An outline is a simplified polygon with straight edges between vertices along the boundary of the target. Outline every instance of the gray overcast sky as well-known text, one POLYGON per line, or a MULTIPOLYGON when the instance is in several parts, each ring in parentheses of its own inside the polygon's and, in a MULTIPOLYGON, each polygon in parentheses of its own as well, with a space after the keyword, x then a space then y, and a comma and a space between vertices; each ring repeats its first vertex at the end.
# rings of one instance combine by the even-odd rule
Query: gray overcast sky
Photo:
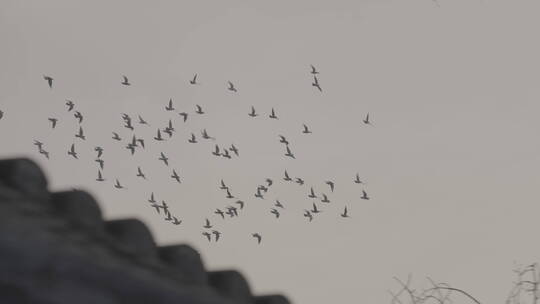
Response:
POLYGON ((439 0, 440 6, 431 0, 373 1, 30 1, 3 0, 0 4, 0 107, 6 114, 0 122, 1 157, 27 155, 45 167, 53 191, 75 186, 91 191, 100 203, 107 218, 138 217, 147 223, 160 244, 189 243, 199 249, 209 269, 236 268, 244 272, 256 293, 285 292, 295 303, 326 303, 335 298, 343 302, 384 303, 390 300, 386 290, 397 288, 392 276, 404 278, 412 272, 420 289, 426 275, 469 291, 484 303, 502 303, 511 287, 513 263, 540 262, 538 236, 540 164, 539 73, 540 68, 538 35, 540 2, 533 0, 439 0), (152 127, 136 126, 135 135, 146 138, 149 147, 131 157, 123 144, 111 140, 112 130, 129 139, 131 132, 122 127, 121 112, 145 117, 152 127), (224 221, 211 214, 214 209, 231 203, 217 186, 222 178, 247 205, 240 217, 224 221), (307 196, 309 188, 330 194, 324 180, 336 180, 336 190, 330 204, 318 203, 324 211, 309 224, 301 214, 313 203, 307 196), (184 221, 179 227, 164 221, 145 201, 152 190, 184 221), (64 107, 65 99, 71 99, 83 114, 87 142, 76 139, 77 123, 64 107), (208 216, 224 236, 219 243, 208 243, 201 235, 204 218, 208 216), (236 144, 241 157, 228 160, 210 155, 214 143, 221 145, 236 144), (171 117, 177 130, 172 139, 159 144, 151 140, 158 127, 164 127, 171 117), (93 146, 103 145, 107 183, 96 183, 97 168, 93 146), (198 135, 204 127, 216 140, 193 145, 186 143, 191 131, 198 135), (256 199, 253 194, 268 176, 276 180, 265 200, 256 199), (286 135, 297 160, 286 158, 276 135, 286 135), (304 187, 279 181, 284 170, 307 181, 304 187), (318 67, 322 93, 311 86, 310 63, 318 67), (274 199, 280 199, 286 207, 277 221, 269 212, 274 199), (34 138, 44 142, 52 157, 46 161, 32 144, 34 138), (70 159, 65 151, 75 142, 81 159, 70 159), (179 186, 168 177, 175 167, 184 182, 179 186), (164 151, 171 159, 170 169, 156 159, 164 151), (365 188, 351 183, 357 171, 366 182, 365 188), (148 182, 135 177, 137 165, 147 172, 148 182), (46 117, 59 117, 58 129, 51 130, 46 117), (264 236, 260 247, 249 234, 258 231, 264 236), (128 189, 119 191, 111 187, 117 177, 128 189), (188 122, 184 124, 175 112, 190 111, 188 122), (50 91, 42 75, 54 76, 54 87, 50 91), (253 119, 246 115, 253 104, 261 116, 253 119), (375 127, 365 126, 361 120, 369 112, 375 127), (344 206, 349 206, 350 220, 338 217, 344 206), (177 111, 165 112, 164 107, 171 97, 177 111), (129 75, 132 86, 121 86, 121 75, 129 75), (238 94, 227 91, 228 79, 238 87, 238 94), (195 104, 200 104, 208 114, 194 115, 195 104), (274 106, 280 120, 265 118, 274 106), (309 125, 314 134, 301 134, 303 122, 309 125), (199 76, 198 87, 187 82, 196 72, 199 76), (363 188, 373 198, 369 201, 359 199, 363 188))

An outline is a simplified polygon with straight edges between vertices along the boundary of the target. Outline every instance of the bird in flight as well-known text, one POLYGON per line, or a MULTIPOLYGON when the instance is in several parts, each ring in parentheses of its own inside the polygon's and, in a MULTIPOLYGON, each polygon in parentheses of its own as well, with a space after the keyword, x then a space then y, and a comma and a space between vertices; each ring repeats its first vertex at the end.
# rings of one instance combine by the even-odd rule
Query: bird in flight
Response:
POLYGON ((199 105, 196 105, 196 112, 197 114, 201 114, 201 115, 205 113, 202 109, 203 108, 199 105))
POLYGON ((165 214, 167 215, 166 219, 165 217, 164 220, 169 221, 170 221, 174 218, 172 218, 172 214, 169 212, 171 211, 165 210, 165 214))
POLYGON ((98 170, 98 179, 97 177, 96 181, 99 181, 102 182, 106 180, 102 177, 102 173, 101 170, 98 170))
POLYGON ((237 208, 236 208, 232 206, 228 206, 227 208, 228 212, 227 213, 232 216, 238 216, 237 208))
POLYGON ((266 178, 266 180, 268 187, 271 187, 273 184, 273 180, 269 178, 266 178))
POLYGON ((132 155, 134 155, 135 151, 136 145, 131 144, 133 143, 128 143, 126 147, 126 149, 130 150, 132 155))
POLYGON ((140 116, 142 115, 138 115, 139 123, 139 124, 148 125, 148 123, 140 116))
POLYGON ((2 119, 4 115, 4 113, 1 109, 0 111, 0 119, 2 119))
POLYGON ((295 157, 293 153, 291 151, 288 145, 286 147, 287 152, 284 155, 292 158, 295 159, 295 157))
POLYGON ((97 146, 94 148, 94 152, 95 151, 98 153, 97 158, 101 158, 101 157, 103 153, 103 148, 99 146, 97 146))
POLYGON ((197 141, 194 133, 191 133, 191 137, 188 141, 188 142, 193 143, 197 143, 197 141))
POLYGON ((178 183, 181 183, 180 178, 176 171, 173 168, 173 175, 172 173, 171 178, 175 179, 178 183))
POLYGON ((162 141, 164 140, 161 134, 161 132, 159 128, 157 130, 157 136, 153 138, 157 141, 162 141))
POLYGON ((240 200, 236 200, 238 201, 234 202, 240 206, 240 209, 243 209, 244 207, 244 202, 240 200))
POLYGON ((302 133, 307 134, 308 134, 312 133, 311 129, 310 131, 307 125, 305 124, 303 124, 303 128, 304 128, 302 132, 302 133))
POLYGON ((186 121, 188 117, 188 113, 184 112, 182 112, 178 114, 183 117, 183 122, 187 122, 186 121))
POLYGON ((312 214, 309 210, 305 210, 304 217, 307 217, 309 220, 310 223, 313 219, 313 215, 312 214))
POLYGON ((274 208, 272 208, 270 212, 271 213, 275 215, 277 219, 278 217, 279 219, 280 214, 278 210, 274 208))
POLYGON ((362 190, 362 195, 361 199, 368 200, 370 199, 367 194, 365 190, 362 190))
POLYGON ((334 193, 334 189, 335 185, 333 181, 327 181, 325 182, 330 188, 332 193, 333 191, 334 193))
POLYGON ((343 214, 342 212, 341 217, 346 218, 348 218, 349 217, 347 207, 346 205, 344 208, 343 214))
POLYGON ((68 108, 68 112, 72 111, 74 107, 74 105, 73 101, 69 100, 66 100, 66 104, 65 104, 68 108))
POLYGON ((215 241, 217 242, 219 240, 221 233, 219 231, 215 230, 212 231, 212 232, 215 236, 215 241))
MULTIPOLYGON (((56 118, 49 118, 47 119, 51 122, 51 126, 53 130, 56 127, 58 119, 56 118)), ((1 115, 0 117, 1 119, 1 115)))
POLYGON ((172 224, 176 225, 180 225, 182 222, 182 220, 178 220, 174 215, 173 218, 172 224))
POLYGON ((98 162, 101 169, 102 171, 104 168, 104 161, 103 159, 99 159, 99 158, 94 161, 97 162, 98 162))
POLYGON ((317 196, 315 195, 313 187, 311 187, 310 190, 310 194, 307 196, 310 198, 317 198, 317 196))
POLYGON ((220 189, 224 190, 228 190, 228 185, 227 187, 223 180, 222 178, 220 181, 220 189))
POLYGON ((206 128, 205 130, 204 128, 202 132, 201 132, 203 139, 211 139, 213 140, 216 139, 208 135, 206 128))
POLYGON ((230 155, 228 150, 227 149, 223 149, 223 151, 222 156, 226 158, 231 159, 231 155, 230 155))
POLYGON ((260 244, 262 240, 262 236, 258 233, 253 233, 252 236, 253 237, 257 239, 258 244, 260 244))
POLYGON ((157 159, 162 160, 168 167, 168 159, 164 154, 163 152, 160 152, 161 154, 159 158, 157 159))
POLYGON ((279 134, 280 139, 280 143, 284 143, 286 145, 290 144, 289 143, 284 136, 280 135, 279 134))
POLYGON ((300 185, 300 186, 304 185, 304 180, 301 178, 296 178, 296 183, 300 185))
POLYGON ((224 216, 224 212, 222 210, 218 209, 216 209, 216 211, 214 213, 221 216, 223 220, 225 218, 224 216))
POLYGON ((274 108, 271 109, 271 115, 270 113, 269 118, 274 119, 278 119, 278 117, 276 116, 274 108))
POLYGON ((258 113, 257 115, 254 107, 255 106, 251 106, 251 112, 247 114, 250 115, 248 116, 254 117, 258 116, 258 113))
POLYGON ((119 135, 117 134, 119 133, 113 132, 112 131, 113 135, 112 139, 119 141, 121 141, 121 139, 119 135))
POLYGON ((315 75, 314 78, 314 83, 313 81, 312 86, 316 87, 321 93, 322 91, 322 90, 318 81, 317 77, 315 75))
POLYGON ((172 101, 172 97, 169 101, 168 105, 165 107, 166 111, 172 111, 176 109, 173 106, 172 101))
POLYGON ((194 85, 198 83, 196 82, 197 78, 197 74, 195 74, 193 78, 189 81, 190 83, 190 84, 194 85))
POLYGON ((125 75, 121 76, 123 77, 123 81, 121 83, 122 85, 126 85, 127 86, 131 85, 131 82, 130 84, 128 79, 125 75))
POLYGON ((219 147, 216 143, 215 148, 215 150, 211 153, 216 156, 220 156, 220 154, 221 156, 219 147))
POLYGON ((81 124, 83 120, 83 115, 78 111, 77 111, 74 113, 74 117, 78 119, 78 123, 81 124))
POLYGON ((139 165, 137 168, 137 172, 138 171, 136 176, 139 177, 140 177, 144 179, 146 179, 146 177, 145 175, 142 171, 139 165))
MULTIPOLYGON (((136 139, 136 142, 138 142, 144 150, 145 148, 145 144, 144 139, 140 138, 136 139)), ((136 145, 135 143, 134 145, 136 145)))
POLYGON ((207 229, 209 229, 213 227, 210 223, 210 222, 207 217, 205 220, 205 225, 203 227, 207 229))
POLYGON ((122 189, 124 188, 120 183, 118 179, 116 179, 114 187, 118 189, 122 189))
POLYGON ((316 214, 321 212, 317 207, 315 203, 313 203, 313 207, 312 210, 309 210, 314 214, 316 214))
POLYGON ((322 193, 323 199, 322 197, 321 202, 328 203, 330 203, 330 200, 328 198, 326 194, 322 193))
POLYGON ((292 177, 291 179, 290 176, 288 174, 287 170, 285 170, 284 175, 284 176, 283 180, 288 181, 292 181, 292 177))
POLYGON ((261 188, 258 188, 256 194, 255 192, 254 196, 261 199, 265 199, 264 198, 261 192, 261 188))
POLYGON ((274 206, 284 209, 284 207, 280 201, 276 199, 276 202, 274 206))
POLYGON ((39 141, 35 140, 34 141, 34 146, 35 144, 38 148, 39 149, 41 150, 43 146, 43 143, 39 141))
POLYGON ((45 75, 43 75, 44 80, 46 80, 50 89, 52 89, 53 79, 52 77, 45 75))
POLYGON ((79 128, 79 130, 78 134, 77 134, 74 136, 83 140, 87 139, 86 138, 83 132, 83 129, 81 125, 79 128))
POLYGON ((211 239, 211 234, 205 231, 206 232, 202 232, 202 236, 203 235, 207 238, 210 243, 211 239))
POLYGON ((234 86, 234 84, 230 81, 228 81, 228 86, 229 84, 228 90, 235 92, 237 92, 237 90, 234 86))
POLYGON ((227 193, 226 198, 231 199, 235 197, 231 194, 231 193, 228 187, 227 189, 225 189, 227 193))
POLYGON ((357 172, 355 178, 354 182, 357 184, 362 184, 364 183, 360 180, 359 175, 357 172))
POLYGON ((49 159, 49 152, 42 149, 41 150, 40 148, 39 153, 45 155, 46 158, 49 159))
POLYGON ((151 192, 151 195, 149 200, 147 201, 150 203, 156 203, 155 197, 154 196, 154 192, 151 192))
POLYGON ((235 144, 231 144, 231 147, 228 149, 231 151, 237 156, 239 156, 239 152, 238 149, 233 145, 235 144))
POLYGON ((68 155, 70 155, 74 157, 76 159, 78 159, 77 153, 75 151, 75 146, 76 145, 72 144, 70 150, 68 151, 68 155))
POLYGON ((370 119, 369 114, 368 112, 364 120, 363 119, 363 123, 368 125, 372 125, 372 124, 369 119, 370 119))
POLYGON ((319 73, 313 65, 309 65, 311 66, 311 74, 315 75, 318 74, 319 74, 319 73))

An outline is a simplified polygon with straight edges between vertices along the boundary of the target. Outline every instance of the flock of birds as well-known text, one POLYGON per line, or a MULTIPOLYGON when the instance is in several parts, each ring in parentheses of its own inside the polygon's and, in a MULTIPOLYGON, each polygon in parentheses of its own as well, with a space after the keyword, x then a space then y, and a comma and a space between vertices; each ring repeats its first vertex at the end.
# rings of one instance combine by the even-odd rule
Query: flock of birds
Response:
MULTIPOLYGON (((245 202, 232 194, 231 189, 222 179, 218 188, 224 192, 227 199, 235 201, 231 204, 222 208, 218 208, 212 213, 222 219, 237 217, 244 208, 245 202)), ((170 222, 174 225, 180 225, 183 221, 173 214, 164 199, 159 204, 153 191, 147 201, 150 205, 159 215, 163 215, 165 220, 170 222)), ((86 138, 83 127, 84 115, 76 109, 74 101, 66 100, 65 106, 68 112, 72 113, 78 124, 78 130, 74 137, 85 142, 86 138)), ((213 148, 212 155, 229 159, 240 156, 239 149, 233 144, 222 146, 215 144, 213 148)), ((157 128, 156 133, 152 140, 159 142, 171 139, 175 131, 173 120, 169 119, 167 125, 163 128, 157 128)), ((95 146, 94 151, 96 155, 97 173, 96 182, 106 182, 103 174, 105 162, 103 158, 104 150, 103 146, 95 146)), ((204 222, 202 235, 210 242, 219 240, 222 233, 216 229, 207 217, 204 222)), ((122 113, 123 127, 133 132, 136 124, 143 126, 150 127, 149 123, 139 114, 136 121, 128 114, 122 113)), ((146 142, 144 138, 140 137, 133 133, 125 146, 132 156, 139 149, 145 149, 146 142)), ((265 199, 265 195, 274 184, 274 179, 266 178, 263 184, 258 185, 253 197, 260 199, 265 199)), ((309 209, 304 209, 303 215, 309 223, 322 211, 315 201, 309 209)), ((321 203, 327 204, 331 202, 327 193, 316 194, 314 188, 310 187, 307 197, 313 200, 320 199, 321 203)), ((269 211, 275 218, 279 218, 286 208, 280 200, 276 199, 269 211)), ((306 182, 300 177, 292 177, 285 169, 281 182, 297 184, 302 187, 306 182)), ((285 151, 284 156, 296 159, 285 136, 278 135, 279 143, 283 144, 285 151)), ((319 72, 312 64, 310 73, 313 77, 312 86, 322 93, 321 85, 317 77, 319 72)), ((45 149, 45 144, 38 140, 34 140, 34 145, 37 146, 38 152, 48 159, 50 158, 50 152, 45 149)), ((76 144, 72 143, 67 151, 67 156, 79 160, 76 144)), ((157 160, 169 168, 169 157, 161 151, 157 160)), ((181 184, 182 180, 176 169, 172 168, 170 178, 175 182, 181 184)), ((60 119, 56 117, 48 117, 50 128, 56 129, 60 119)), ((43 77, 49 88, 53 89, 54 78, 44 75, 43 77)), ((147 178, 141 167, 137 166, 136 177, 146 180, 147 178)), ((168 112, 175 112, 175 108, 171 98, 164 108, 168 112)), ((209 135, 205 128, 201 132, 201 138, 205 140, 215 140, 215 138, 209 135)), ((199 142, 196 134, 192 132, 187 142, 194 145, 199 142)), ((182 122, 186 123, 191 114, 187 112, 178 112, 182 122)), ((336 186, 334 181, 328 180, 324 182, 332 194, 336 186)), ((120 142, 124 141, 118 132, 112 132, 112 140, 120 142)), ((116 178, 113 186, 117 189, 128 189, 116 178)), ((122 76, 121 86, 132 86, 127 76, 122 76)), ((250 235, 260 244, 262 240, 261 233, 255 232, 250 235)), ((347 206, 345 206, 340 214, 342 218, 350 218, 347 206)), ((237 93, 237 87, 229 80, 227 90, 237 93)), ((206 113, 200 105, 196 105, 195 114, 202 115, 206 113)), ((356 184, 364 184, 357 172, 352 182, 356 184)), ((253 106, 248 114, 252 118, 260 115, 253 106)), ((279 119, 273 107, 267 118, 272 119, 279 119)), ((311 134, 312 130, 305 124, 303 124, 302 134, 311 134)), ((370 199, 366 191, 362 189, 360 199, 366 200, 370 199)), ((372 125, 368 112, 362 122, 367 125, 372 125)), ((188 81, 192 85, 197 85, 197 73, 188 81)), ((4 112, 0 109, 0 121, 4 116, 4 112)))

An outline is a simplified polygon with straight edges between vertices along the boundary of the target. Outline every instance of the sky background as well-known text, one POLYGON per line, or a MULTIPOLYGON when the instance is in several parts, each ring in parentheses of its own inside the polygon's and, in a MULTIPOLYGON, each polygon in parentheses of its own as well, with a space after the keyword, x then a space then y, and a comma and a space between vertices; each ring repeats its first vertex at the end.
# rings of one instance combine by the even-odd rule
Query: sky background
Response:
POLYGON ((538 18, 540 2, 533 0, 439 0, 373 1, 59 1, 25 1, 5 0, 0 3, 0 109, 5 113, 0 122, 1 157, 28 156, 45 169, 52 190, 57 191, 78 187, 90 191, 99 202, 107 219, 138 217, 148 225, 159 244, 186 243, 198 248, 209 270, 236 268, 247 277, 255 294, 282 292, 295 303, 327 303, 331 301, 369 303, 390 303, 389 290, 398 290, 394 276, 404 279, 412 273, 415 288, 427 287, 426 275, 470 292, 483 303, 503 303, 512 285, 514 263, 540 262, 538 239, 540 164, 540 108, 538 18), (147 148, 131 156, 124 146, 133 133, 122 126, 121 113, 143 116, 152 126, 135 125, 135 134, 146 139, 147 148), (218 187, 221 178, 230 186, 233 195, 247 202, 239 217, 223 220, 212 214, 215 209, 232 204, 218 187), (314 202, 307 197, 310 186, 329 195, 331 204, 316 202, 323 211, 310 224, 301 214, 314 202), (183 223, 177 227, 165 221, 146 201, 152 190, 183 223), (240 157, 229 160, 210 155, 214 144, 227 145, 233 143, 240 149, 240 157), (74 137, 79 125, 64 104, 66 99, 74 100, 76 109, 83 113, 86 142, 74 137), (209 243, 201 234, 206 217, 223 233, 221 241, 209 243), (105 183, 96 183, 97 169, 93 147, 104 146, 105 183), (177 131, 170 140, 159 143, 152 140, 157 128, 164 128, 171 118, 177 131), (263 201, 254 197, 255 188, 269 177, 275 181, 263 201), (281 181, 284 170, 307 181, 303 187, 281 181), (286 136, 297 159, 286 158, 277 134, 286 136), (322 93, 311 86, 310 64, 317 66, 322 93), (286 206, 278 220, 269 212, 276 198, 286 206), (43 141, 52 158, 45 159, 33 144, 33 139, 43 141), (66 152, 74 142, 81 158, 74 160, 66 152), (170 157, 170 168, 157 160, 161 151, 170 157), (169 176, 175 167, 183 182, 177 185, 169 176), (201 140, 200 131, 205 128, 216 141, 201 140), (137 165, 145 171, 148 181, 135 177, 137 165), (202 142, 196 145, 186 142, 192 131, 202 142), (167 113, 164 108, 171 97, 177 111, 167 113), (42 75, 54 77, 53 90, 49 89, 42 75), (264 238, 259 246, 250 235, 258 231, 264 238), (47 117, 59 118, 57 129, 51 129, 47 117), (369 111, 374 126, 363 125, 362 120, 369 111), (323 182, 330 179, 337 184, 333 194, 323 182), (121 86, 121 75, 128 75, 132 86, 121 86), (252 105, 261 115, 255 119, 247 115, 252 105), (236 84, 237 94, 226 90, 228 80, 236 84), (128 189, 118 190, 113 187, 115 177, 128 189), (191 114, 185 124, 177 113, 185 111, 191 114), (195 115, 195 104, 201 105, 207 114, 195 115), (343 219, 339 215, 347 205, 351 218, 343 219), (113 130, 124 139, 122 143, 111 140, 113 130), (366 185, 352 183, 357 171, 366 185), (301 133, 304 122, 314 131, 308 135, 301 133), (187 83, 197 72, 200 86, 187 83), (279 121, 266 117, 274 107, 279 121), (359 199, 364 188, 372 200, 359 199))

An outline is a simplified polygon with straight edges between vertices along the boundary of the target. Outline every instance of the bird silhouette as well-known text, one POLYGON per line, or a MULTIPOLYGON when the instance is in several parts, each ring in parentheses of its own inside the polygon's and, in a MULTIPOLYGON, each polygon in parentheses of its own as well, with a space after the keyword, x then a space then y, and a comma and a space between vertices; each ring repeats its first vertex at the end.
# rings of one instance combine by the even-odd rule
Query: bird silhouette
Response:
POLYGON ((140 177, 142 177, 140 178, 146 179, 146 177, 144 173, 142 171, 140 167, 137 167, 137 175, 135 176, 140 177))
POLYGON ((303 129, 302 133, 307 134, 308 134, 312 133, 311 129, 310 131, 307 125, 305 124, 303 124, 303 129))
POLYGON ((276 218, 279 218, 280 214, 278 210, 274 208, 272 208, 270 212, 270 213, 274 214, 276 218))
POLYGON ((49 157, 49 152, 43 149, 39 149, 39 153, 44 155, 48 160, 50 156, 49 157))
POLYGON ((251 112, 247 114, 251 117, 255 117, 258 116, 258 115, 255 110, 254 106, 251 106, 251 112))
POLYGON ((161 132, 159 128, 157 131, 157 136, 153 138, 157 141, 162 141, 164 140, 161 134, 161 132))
POLYGON ((332 193, 333 191, 334 193, 334 189, 335 185, 334 182, 330 181, 326 181, 325 183, 330 187, 332 193))
POLYGON ((37 146, 39 150, 41 150, 43 146, 43 143, 39 141, 35 140, 34 141, 34 145, 35 145, 37 146))
POLYGON ((278 200, 276 198, 275 202, 276 202, 274 206, 284 209, 284 207, 282 203, 278 200))
POLYGON ((322 91, 322 87, 321 89, 320 85, 318 81, 318 79, 315 75, 314 78, 314 83, 313 81, 312 86, 316 87, 321 93, 322 91))
POLYGON ((188 82, 191 82, 189 83, 193 85, 197 84, 197 74, 195 74, 193 78, 188 82))
POLYGON ((205 220, 205 225, 203 227, 207 229, 209 229, 213 227, 210 223, 210 222, 207 217, 205 220))
POLYGON ((183 117, 183 122, 187 122, 186 121, 188 117, 188 113, 184 112, 182 112, 178 114, 183 117))
POLYGON ((319 74, 319 73, 313 65, 309 65, 311 66, 311 74, 315 75, 318 74, 319 74))
POLYGON ((368 125, 372 125, 372 123, 370 121, 370 116, 368 112, 364 120, 363 119, 363 123, 368 125))
POLYGON ((220 152, 219 146, 216 144, 215 146, 215 150, 211 153, 214 155, 219 156, 221 155, 220 152))
POLYGON ((79 138, 83 140, 86 140, 86 138, 83 131, 83 129, 80 125, 79 130, 79 132, 74 136, 78 138, 79 138))
POLYGON ((273 180, 269 178, 265 178, 267 179, 265 180, 267 183, 268 187, 271 187, 273 184, 273 180))
POLYGON ((171 178, 175 179, 178 183, 181 183, 180 178, 176 171, 173 168, 173 175, 172 173, 171 178))
POLYGON ((259 244, 260 244, 262 240, 262 236, 258 233, 252 233, 252 237, 256 238, 258 243, 259 244))
POLYGON ((169 101, 167 106, 165 107, 166 111, 173 111, 176 109, 173 106, 172 101, 172 97, 169 101))
POLYGON ((362 190, 362 194, 361 199, 368 200, 370 199, 367 194, 366 191, 362 190))
POLYGON ((147 121, 144 120, 141 116, 142 115, 138 115, 139 122, 137 123, 144 125, 149 125, 147 121))
POLYGON ((225 218, 224 216, 224 212, 222 210, 218 209, 216 209, 216 211, 214 213, 221 216, 223 220, 225 218))
POLYGON ((220 238, 221 233, 219 231, 215 230, 212 231, 212 232, 215 236, 215 241, 217 242, 220 238))
POLYGON ((296 178, 295 182, 300 185, 304 185, 304 180, 301 178, 296 178))
POLYGON ((230 199, 234 198, 234 197, 231 193, 229 189, 227 188, 226 190, 227 194, 226 198, 230 199))
POLYGON ((114 187, 118 189, 122 189, 124 188, 120 183, 118 179, 117 178, 114 186, 114 187))
POLYGON ((56 127, 58 120, 57 118, 49 118, 47 119, 51 122, 51 126, 53 130, 56 127))
POLYGON ((202 235, 206 236, 206 237, 210 243, 211 239, 211 234, 207 232, 203 232, 202 235))
POLYGON ((320 213, 321 212, 317 207, 315 203, 313 203, 313 207, 310 211, 314 214, 320 213))
POLYGON ((139 137, 136 141, 140 144, 143 149, 145 149, 145 143, 144 139, 140 138, 139 137))
POLYGON ((278 117, 276 116, 274 108, 271 109, 271 115, 270 113, 269 118, 274 119, 278 119, 278 117))
POLYGON ((234 202, 240 206, 240 209, 243 209, 244 207, 244 202, 240 200, 236 200, 238 201, 234 202))
POLYGON ((231 159, 231 155, 230 155, 228 150, 227 149, 223 149, 223 151, 222 156, 226 158, 231 159))
POLYGON ((119 133, 113 132, 112 131, 113 135, 112 139, 119 141, 121 141, 121 137, 117 134, 119 133))
POLYGON ((206 128, 205 130, 204 128, 201 132, 202 138, 205 139, 213 139, 211 140, 216 139, 208 135, 206 128))
POLYGON ((288 145, 286 147, 287 152, 284 155, 292 158, 295 159, 295 157, 293 153, 291 151, 288 145))
POLYGON ((99 159, 99 158, 94 161, 97 162, 99 165, 102 171, 104 168, 104 161, 103 159, 99 159))
POLYGON ((1 109, 0 112, 0 120, 4 117, 4 113, 1 109))
POLYGON ((121 76, 123 77, 123 81, 120 83, 123 85, 130 86, 131 84, 128 79, 125 75, 121 76))
POLYGON ((348 218, 349 217, 347 208, 345 205, 343 213, 339 215, 342 215, 340 216, 344 218, 348 218))
POLYGON ((168 167, 169 163, 168 165, 168 159, 163 152, 160 152, 160 157, 158 159, 163 161, 168 167))
POLYGON ((136 152, 135 151, 136 146, 131 143, 128 143, 126 147, 126 149, 130 150, 132 155, 136 152))
POLYGON ((360 179, 358 172, 355 177, 354 183, 355 182, 357 184, 363 184, 363 183, 360 179))
POLYGON ((280 139, 280 143, 284 143, 286 145, 290 144, 289 143, 284 136, 280 135, 279 134, 280 139))
POLYGON ((94 151, 96 151, 98 153, 97 158, 101 158, 102 154, 103 156, 103 151, 104 151, 102 147, 98 146, 97 145, 94 149, 94 151))
POLYGON ((44 80, 46 80, 50 89, 52 89, 53 82, 53 78, 49 76, 45 75, 43 75, 44 80))
POLYGON ((254 195, 256 197, 262 199, 264 199, 263 194, 262 196, 261 190, 259 187, 254 195))
POLYGON ((305 218, 306 216, 309 220, 310 223, 313 219, 313 216, 311 212, 309 210, 305 210, 304 215, 305 218))
POLYGON ((75 146, 76 145, 72 144, 70 150, 68 151, 68 155, 70 155, 74 157, 76 159, 78 159, 77 153, 75 151, 75 146))
POLYGON ((234 85, 231 81, 228 81, 228 86, 229 84, 228 90, 230 91, 237 92, 237 90, 234 85))
POLYGON ((173 220, 172 214, 167 210, 166 209, 165 213, 167 216, 168 217, 164 218, 164 220, 169 221, 173 220))
POLYGON ((228 206, 227 209, 230 213, 231 211, 234 216, 238 216, 237 208, 232 206, 228 206))
POLYGON ((284 175, 284 176, 283 180, 288 181, 292 181, 292 177, 291 179, 290 176, 288 174, 287 170, 285 170, 284 175))
POLYGON ((330 201, 327 196, 327 195, 323 193, 322 195, 323 197, 321 200, 321 202, 328 203, 330 203, 330 201))
POLYGON ((315 195, 313 187, 311 187, 310 190, 310 192, 308 196, 310 198, 317 198, 317 196, 315 195))
POLYGON ((101 170, 98 170, 98 179, 97 177, 96 181, 99 181, 102 182, 106 180, 102 177, 102 173, 101 170))
POLYGON ((78 119, 78 123, 81 124, 83 120, 83 116, 79 111, 75 111, 74 116, 74 117, 78 119))
POLYGON ((197 143, 197 141, 194 133, 191 133, 191 137, 188 141, 188 142, 193 143, 197 143))
POLYGON ((196 112, 197 114, 201 114, 201 115, 205 113, 202 109, 203 108, 199 105, 196 105, 196 112))
POLYGON ((149 198, 148 201, 150 203, 156 203, 155 197, 154 196, 154 192, 151 192, 150 200, 149 198))
POLYGON ((153 203, 151 205, 154 209, 155 207, 156 212, 159 214, 160 214, 160 210, 161 206, 157 204, 153 203))
POLYGON ((172 224, 176 225, 180 225, 182 222, 182 220, 180 220, 174 216, 173 215, 173 219, 172 224))
POLYGON ((72 111, 74 107, 74 105, 73 101, 69 100, 68 101, 67 99, 65 104, 68 108, 68 112, 72 111))
POLYGON ((222 178, 220 181, 220 189, 224 190, 228 190, 228 185, 227 187, 223 180, 222 178))
POLYGON ((231 144, 231 147, 228 149, 231 151, 237 156, 239 156, 239 152, 237 148, 236 148, 234 144, 231 144))

